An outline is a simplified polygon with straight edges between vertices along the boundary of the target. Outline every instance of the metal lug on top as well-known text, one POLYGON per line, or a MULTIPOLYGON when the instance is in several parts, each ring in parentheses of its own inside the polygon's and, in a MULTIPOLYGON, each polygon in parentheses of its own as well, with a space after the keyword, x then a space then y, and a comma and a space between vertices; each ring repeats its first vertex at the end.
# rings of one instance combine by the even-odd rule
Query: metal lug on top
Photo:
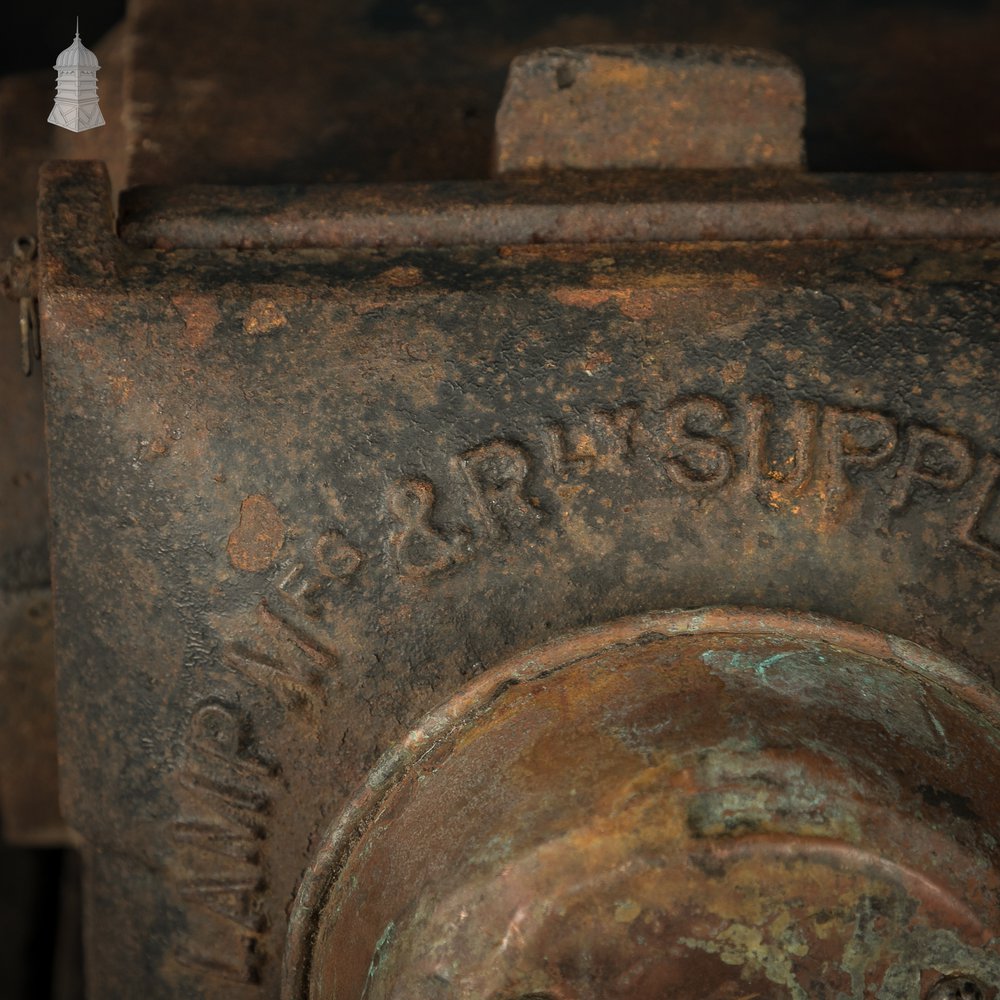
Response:
POLYGON ((493 167, 495 176, 553 170, 801 169, 804 165, 805 86, 801 71, 788 58, 769 51, 705 45, 607 45, 543 49, 514 59, 496 120, 493 167))

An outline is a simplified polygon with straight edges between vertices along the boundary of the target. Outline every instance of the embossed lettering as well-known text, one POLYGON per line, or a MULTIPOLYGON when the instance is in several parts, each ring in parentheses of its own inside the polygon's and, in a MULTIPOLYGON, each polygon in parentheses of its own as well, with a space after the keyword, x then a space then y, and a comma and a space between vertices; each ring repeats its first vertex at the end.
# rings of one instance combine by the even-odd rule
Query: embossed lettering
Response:
MULTIPOLYGON (((660 464, 670 481, 698 496, 723 489, 740 471, 740 484, 767 507, 801 513, 800 500, 813 495, 828 526, 849 505, 864 472, 897 462, 887 501, 888 512, 901 513, 915 497, 965 488, 976 469, 971 443, 961 436, 919 424, 900 431, 894 417, 873 410, 845 408, 802 399, 779 406, 768 396, 730 400, 701 394, 674 399, 652 414, 633 403, 575 409, 571 417, 537 427, 540 446, 504 438, 489 440, 449 458, 450 476, 437 482, 417 475, 389 485, 385 502, 393 523, 386 543, 395 568, 406 576, 426 576, 445 571, 514 541, 552 514, 531 491, 534 483, 547 502, 566 505, 601 488, 597 473, 625 472, 641 477, 650 459, 660 464)), ((306 539, 279 564, 273 593, 301 619, 319 619, 333 610, 326 596, 330 588, 356 579, 374 562, 348 539, 357 526, 329 527, 306 539)), ((962 529, 963 543, 985 557, 995 550, 994 486, 974 486, 982 493, 977 519, 962 529)), ((245 673, 278 686, 295 687, 269 671, 271 659, 233 648, 228 662, 245 673)), ((871 482, 884 497, 886 476, 871 482)), ((346 516, 337 501, 333 512, 342 523, 346 516)), ((528 428, 525 441, 535 438, 528 428)))
POLYGON ((450 538, 433 522, 436 498, 434 485, 426 479, 409 478, 393 484, 388 491, 387 502, 389 511, 399 526, 390 536, 389 543, 397 564, 404 570, 416 574, 426 574, 443 570, 454 564, 461 556, 462 544, 461 538, 450 538))
POLYGON ((261 962, 256 943, 267 924, 260 905, 265 888, 260 849, 266 836, 275 768, 254 753, 249 722, 234 707, 212 699, 195 708, 189 726, 183 762, 177 776, 182 815, 172 826, 179 898, 190 905, 189 916, 193 929, 191 944, 177 955, 181 963, 240 982, 258 982, 261 962))
POLYGON ((1000 563, 1000 457, 988 453, 981 462, 974 481, 972 512, 961 527, 960 538, 963 544, 978 554, 1000 563))
POLYGON ((748 467, 758 498, 773 507, 778 501, 802 493, 812 481, 815 466, 818 416, 818 405, 807 401, 796 401, 792 403, 789 415, 779 431, 773 418, 773 402, 764 398, 755 398, 749 401, 747 408, 747 441, 748 467), (781 444, 773 455, 768 445, 776 439, 781 444))
POLYGON ((315 617, 320 613, 321 609, 317 599, 329 581, 317 572, 310 569, 305 562, 286 563, 281 567, 282 573, 276 588, 279 594, 289 603, 297 606, 306 616, 315 617))
POLYGON ((895 420, 873 411, 844 409, 829 407, 824 411, 822 423, 822 482, 823 498, 829 513, 837 510, 851 495, 850 469, 873 469, 888 461, 894 452, 898 440, 895 420))
MULTIPOLYGON (((206 973, 245 983, 258 982, 264 953, 257 944, 267 928, 261 905, 267 888, 263 879, 262 852, 267 837, 277 766, 263 758, 256 748, 252 717, 219 700, 208 700, 194 709, 182 751, 182 762, 175 775, 180 814, 172 825, 178 895, 187 906, 190 936, 177 955, 178 961, 206 973)), ((241 615, 222 646, 222 663, 246 683, 292 708, 306 707, 310 712, 286 712, 285 719, 309 719, 312 732, 326 701, 327 686, 340 659, 309 619, 293 620, 284 605, 279 615, 266 600, 259 601, 249 622, 241 615)))
POLYGON ((730 479, 734 470, 733 447, 718 433, 728 430, 731 422, 729 408, 721 400, 707 396, 696 396, 677 401, 666 410, 667 449, 663 457, 666 469, 672 480, 690 492, 707 492, 723 487, 730 479))
POLYGON ((250 932, 238 937, 232 935, 231 930, 225 947, 219 947, 215 950, 206 950, 205 941, 213 943, 216 936, 211 928, 200 927, 199 931, 204 940, 198 943, 193 942, 179 951, 176 957, 180 964, 192 968, 200 975, 214 976, 220 979, 255 986, 260 983, 262 960, 257 953, 259 934, 250 932))
POLYGON ((194 845, 204 851, 221 855, 256 864, 260 858, 260 841, 267 835, 263 825, 245 817, 218 819, 211 819, 203 817, 186 817, 175 821, 173 827, 173 837, 178 844, 194 845))
POLYGON ((314 546, 314 558, 320 573, 333 579, 347 580, 355 574, 363 562, 363 553, 349 543, 342 533, 336 530, 331 530, 319 536, 314 546))
POLYGON ((281 700, 314 708, 325 701, 325 683, 337 665, 338 655, 310 628, 299 626, 273 612, 266 600, 261 600, 256 611, 257 626, 252 643, 231 639, 223 646, 223 663, 255 684, 262 686, 281 700))
POLYGON ((555 471, 562 475, 574 471, 587 475, 594 467, 619 465, 635 453, 635 435, 640 415, 639 407, 631 404, 611 409, 596 409, 583 421, 576 423, 556 423, 549 425, 548 432, 555 471))
POLYGON ((489 539, 506 537, 537 522, 543 514, 532 504, 525 491, 530 465, 530 454, 523 446, 509 441, 493 441, 465 452, 459 456, 459 465, 464 473, 472 493, 473 513, 479 527, 478 534, 489 539))
POLYGON ((256 897, 266 886, 256 873, 233 874, 224 872, 215 876, 206 876, 181 883, 179 890, 183 900, 194 903, 250 930, 259 932, 267 925, 263 916, 254 909, 256 897))
POLYGON ((903 460, 896 472, 894 487, 889 502, 890 508, 895 511, 901 511, 909 504, 921 484, 940 490, 953 491, 962 487, 971 476, 974 465, 973 457, 968 442, 959 436, 920 425, 910 427, 906 434, 903 460))
POLYGON ((330 529, 318 536, 311 546, 311 557, 293 559, 281 565, 281 575, 277 584, 277 592, 286 602, 307 617, 319 617, 323 611, 323 597, 333 582, 344 583, 355 574, 364 561, 363 553, 348 542, 343 533, 336 529, 330 529))
POLYGON ((594 422, 599 434, 607 444, 607 455, 613 459, 623 460, 632 456, 635 450, 635 435, 641 413, 639 406, 630 404, 611 409, 597 409, 594 414, 594 422))

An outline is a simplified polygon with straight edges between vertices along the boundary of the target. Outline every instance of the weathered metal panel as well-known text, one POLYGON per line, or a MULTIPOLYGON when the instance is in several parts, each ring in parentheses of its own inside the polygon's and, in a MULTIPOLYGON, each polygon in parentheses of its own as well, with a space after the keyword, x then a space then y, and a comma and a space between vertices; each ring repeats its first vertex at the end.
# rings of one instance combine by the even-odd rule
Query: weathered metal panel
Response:
POLYGON ((1000 635, 1000 402, 996 243, 982 239, 267 249, 134 249, 113 236, 104 175, 96 166, 52 165, 42 179, 40 277, 51 470, 64 808, 88 842, 91 897, 88 932, 91 981, 104 997, 277 997, 288 906, 319 838, 382 751, 436 703, 498 660, 562 631, 652 609, 727 604, 810 610, 917 640, 996 684, 1000 635))

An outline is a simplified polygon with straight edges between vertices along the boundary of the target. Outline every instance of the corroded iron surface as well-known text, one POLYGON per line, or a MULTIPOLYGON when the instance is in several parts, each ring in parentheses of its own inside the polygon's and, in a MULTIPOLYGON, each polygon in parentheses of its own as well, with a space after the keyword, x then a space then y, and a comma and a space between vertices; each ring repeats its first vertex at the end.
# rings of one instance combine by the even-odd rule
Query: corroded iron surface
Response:
POLYGON ((167 249, 443 246, 494 246, 505 243, 562 243, 734 240, 925 238, 996 238, 1000 233, 1000 210, 995 199, 995 179, 989 175, 887 176, 784 174, 770 171, 702 171, 655 173, 564 174, 516 182, 334 186, 324 185, 233 188, 219 185, 135 189, 122 194, 119 231, 123 241, 137 247, 167 249))
MULTIPOLYGON (((104 175, 96 166, 54 164, 44 174, 40 213, 40 280, 51 466, 65 810, 88 843, 90 977, 100 997, 278 997, 290 903, 328 828, 383 753, 438 702, 515 652, 572 629, 654 609, 723 604, 809 610, 912 639, 995 684, 1000 644, 1000 402, 995 243, 966 239, 367 247, 141 248, 116 238, 104 175)), ((892 899, 899 879, 849 866, 842 892, 892 899)))
POLYGON ((512 62, 496 121, 492 168, 497 175, 544 170, 632 168, 652 169, 799 168, 804 162, 805 89, 801 71, 788 59, 775 53, 715 46, 604 46, 547 49, 524 54, 512 62))
POLYGON ((293 912, 285 997, 294 998, 481 998, 542 997, 563 1000, 680 997, 878 997, 895 1000, 948 996, 947 982, 993 997, 1000 977, 995 775, 1000 767, 1000 698, 924 650, 866 632, 798 616, 705 611, 619 622, 531 652, 493 669, 416 728, 384 761, 320 848, 293 912))

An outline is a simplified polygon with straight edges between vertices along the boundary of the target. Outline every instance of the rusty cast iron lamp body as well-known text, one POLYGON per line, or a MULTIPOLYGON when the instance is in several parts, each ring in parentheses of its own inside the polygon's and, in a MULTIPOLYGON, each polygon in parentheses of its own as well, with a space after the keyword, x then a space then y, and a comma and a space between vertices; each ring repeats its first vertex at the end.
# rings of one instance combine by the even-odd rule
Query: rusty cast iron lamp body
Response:
POLYGON ((769 53, 676 47, 550 49, 515 61, 498 117, 494 180, 408 185, 141 188, 123 193, 114 224, 107 173, 96 163, 49 163, 40 185, 37 284, 18 278, 17 295, 39 294, 50 467, 62 802, 87 860, 87 967, 92 996, 108 1000, 651 1000, 668 996, 706 1000, 995 1000, 1000 982, 1000 347, 996 274, 1000 217, 990 177, 818 176, 802 171, 803 80, 793 65, 769 53))

